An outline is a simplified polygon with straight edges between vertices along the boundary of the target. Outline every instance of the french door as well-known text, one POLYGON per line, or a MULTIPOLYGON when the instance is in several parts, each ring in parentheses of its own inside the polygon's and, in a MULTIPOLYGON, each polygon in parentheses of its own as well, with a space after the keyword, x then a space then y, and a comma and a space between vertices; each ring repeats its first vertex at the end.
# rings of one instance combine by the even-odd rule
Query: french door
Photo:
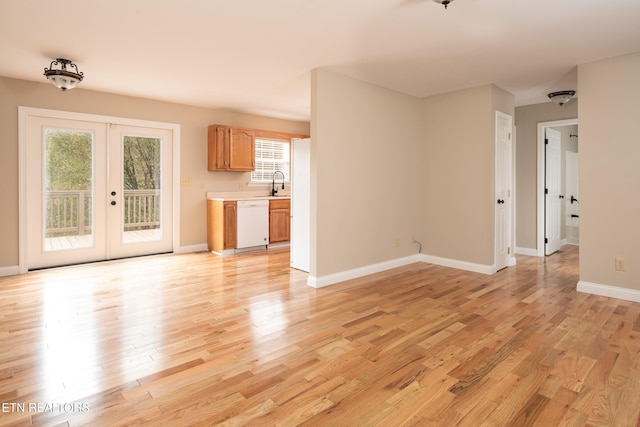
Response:
POLYGON ((26 164, 26 222, 27 268, 31 269, 173 251, 173 195, 172 172, 173 133, 171 129, 144 127, 31 115, 27 117, 26 164))

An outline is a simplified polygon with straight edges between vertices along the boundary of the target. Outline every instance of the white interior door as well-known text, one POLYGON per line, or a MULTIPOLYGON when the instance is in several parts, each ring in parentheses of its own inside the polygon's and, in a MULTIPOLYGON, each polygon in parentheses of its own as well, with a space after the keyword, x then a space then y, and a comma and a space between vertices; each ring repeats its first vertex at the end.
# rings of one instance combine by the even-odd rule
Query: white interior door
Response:
POLYGON ((562 224, 561 210, 561 133, 555 129, 547 128, 546 133, 545 152, 546 150, 545 193, 545 254, 549 255, 559 250, 561 246, 561 222, 562 224))
POLYGON ((24 170, 26 209, 23 214, 26 219, 26 268, 31 269, 72 264, 171 251, 173 246, 172 130, 167 130, 116 125, 84 120, 28 115, 26 121, 27 134, 22 165, 24 170))
POLYGON ((511 116, 498 112, 496 116, 496 169, 495 194, 496 198, 495 225, 495 258, 496 270, 499 270, 512 264, 511 246, 512 236, 511 228, 512 220, 512 128, 512 120, 511 116))
POLYGON ((579 154, 575 152, 567 151, 566 156, 565 181, 565 192, 566 232, 567 243, 576 245, 579 244, 579 188, 578 184, 579 162, 579 154))

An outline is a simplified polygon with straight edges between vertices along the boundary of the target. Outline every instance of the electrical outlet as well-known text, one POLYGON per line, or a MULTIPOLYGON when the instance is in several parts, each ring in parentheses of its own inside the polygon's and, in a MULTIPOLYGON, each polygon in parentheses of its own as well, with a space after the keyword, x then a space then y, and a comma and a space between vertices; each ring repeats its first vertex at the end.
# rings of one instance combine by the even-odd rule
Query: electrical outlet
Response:
POLYGON ((181 178, 180 182, 181 186, 191 186, 192 184, 192 178, 181 178))
POLYGON ((615 258, 615 269, 618 271, 626 271, 626 266, 625 259, 621 258, 615 258))
POLYGON ((399 247, 399 238, 395 238, 395 239, 394 243, 396 248, 399 247))

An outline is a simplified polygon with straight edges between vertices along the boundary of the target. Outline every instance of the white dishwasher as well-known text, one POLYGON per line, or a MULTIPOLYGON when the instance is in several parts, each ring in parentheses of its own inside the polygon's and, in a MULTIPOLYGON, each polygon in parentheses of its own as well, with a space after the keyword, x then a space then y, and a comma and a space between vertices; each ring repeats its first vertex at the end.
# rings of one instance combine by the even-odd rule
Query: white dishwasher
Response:
POLYGON ((269 237, 269 200, 237 200, 237 249, 268 245, 269 237))

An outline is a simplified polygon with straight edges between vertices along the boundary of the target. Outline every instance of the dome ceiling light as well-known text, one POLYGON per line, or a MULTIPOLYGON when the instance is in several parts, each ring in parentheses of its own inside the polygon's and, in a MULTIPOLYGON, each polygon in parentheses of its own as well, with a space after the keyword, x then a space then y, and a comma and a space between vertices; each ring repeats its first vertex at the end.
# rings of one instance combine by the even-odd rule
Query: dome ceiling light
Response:
POLYGON ((434 1, 443 5, 444 5, 445 9, 447 9, 448 5, 455 0, 434 0, 434 1))
POLYGON ((563 90, 565 91, 560 91, 549 93, 548 96, 550 100, 561 106, 567 102, 572 99, 576 92, 573 90, 563 90))
POLYGON ((76 65, 70 60, 62 58, 58 58, 50 63, 50 68, 44 68, 44 76, 56 86, 63 91, 73 89, 78 83, 82 81, 84 77, 83 73, 79 71, 76 65), (75 72, 71 70, 75 68, 75 72))

